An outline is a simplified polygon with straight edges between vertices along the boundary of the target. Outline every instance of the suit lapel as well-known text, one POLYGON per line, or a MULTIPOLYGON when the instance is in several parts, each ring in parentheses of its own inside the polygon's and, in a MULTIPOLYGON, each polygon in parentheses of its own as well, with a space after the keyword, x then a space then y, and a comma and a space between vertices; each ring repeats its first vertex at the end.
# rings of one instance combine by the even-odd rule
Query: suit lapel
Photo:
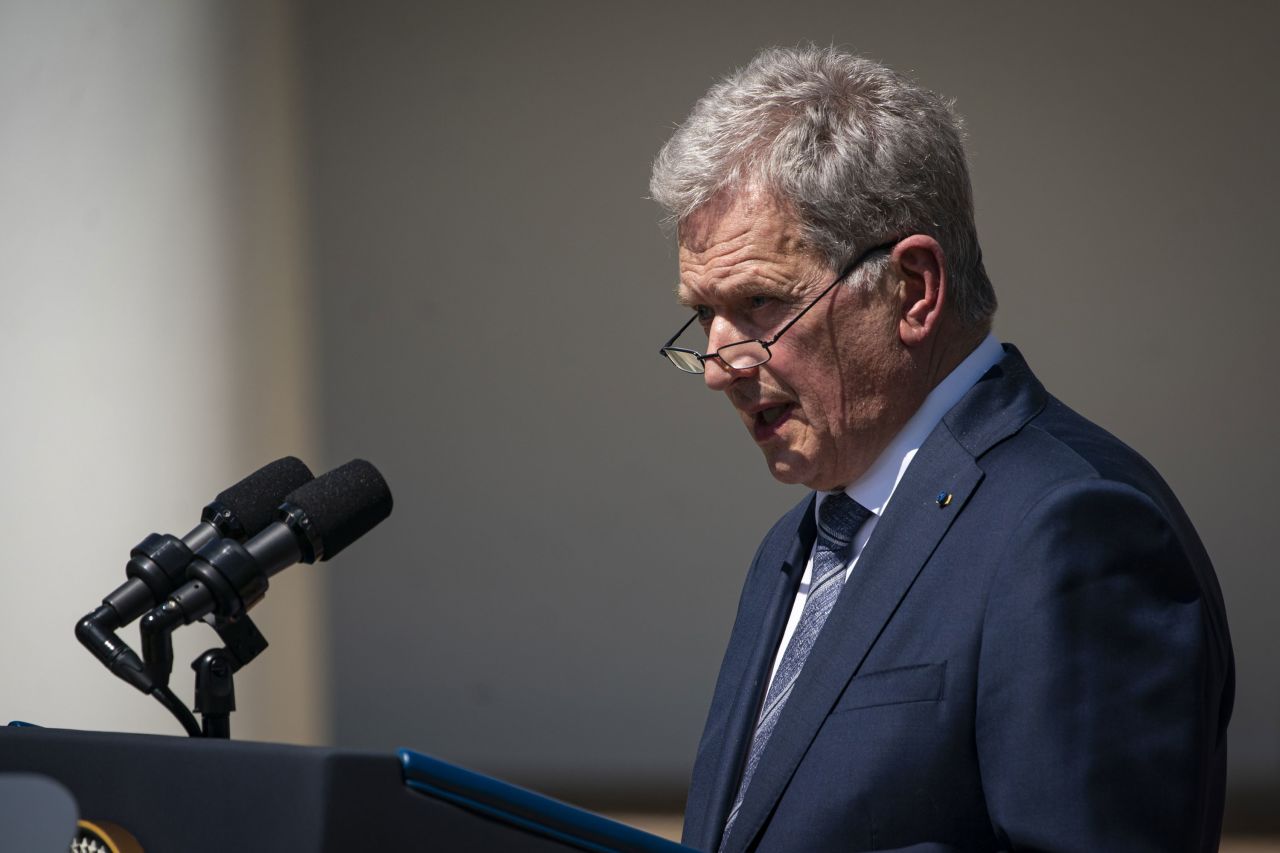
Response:
POLYGON ((766 822, 815 736, 893 613, 984 476, 974 458, 1019 428, 1044 405, 1045 394, 1014 349, 983 378, 932 432, 909 467, 839 597, 798 678, 753 777, 728 845, 728 853, 746 850, 766 822))
POLYGON ((723 829, 736 794, 743 764, 755 726, 771 666, 816 534, 814 525, 813 496, 804 503, 804 509, 795 532, 787 536, 788 549, 781 563, 771 560, 773 566, 761 566, 774 576, 767 593, 770 597, 763 619, 751 625, 741 626, 744 634, 734 638, 734 642, 749 642, 754 646, 740 676, 727 717, 711 785, 703 804, 688 803, 688 811, 703 816, 701 825, 692 829, 683 843, 705 850, 718 850, 723 829))

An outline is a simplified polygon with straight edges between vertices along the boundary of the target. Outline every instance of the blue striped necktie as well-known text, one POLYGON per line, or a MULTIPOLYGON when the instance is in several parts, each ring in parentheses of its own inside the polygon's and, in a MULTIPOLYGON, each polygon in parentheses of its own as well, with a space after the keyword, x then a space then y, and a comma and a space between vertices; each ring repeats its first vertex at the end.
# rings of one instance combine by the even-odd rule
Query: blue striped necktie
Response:
POLYGON ((819 507, 816 540, 809 593, 800 618, 768 690, 752 740, 740 784, 721 839, 720 850, 723 851, 742 804, 748 786, 766 745, 805 661, 843 586, 846 567, 852 555, 852 544, 857 531, 871 513, 842 492, 827 495, 819 507))

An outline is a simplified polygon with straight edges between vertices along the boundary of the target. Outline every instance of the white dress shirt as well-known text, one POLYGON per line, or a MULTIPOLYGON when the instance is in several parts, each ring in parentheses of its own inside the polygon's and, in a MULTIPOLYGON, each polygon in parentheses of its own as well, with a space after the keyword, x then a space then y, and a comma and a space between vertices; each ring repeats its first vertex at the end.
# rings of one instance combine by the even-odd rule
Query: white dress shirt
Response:
MULTIPOLYGON (((1003 349, 994 335, 989 334, 980 344, 932 390, 920 407, 863 475, 843 490, 848 496, 871 512, 870 517, 858 530, 853 542, 851 558, 846 569, 845 581, 856 566, 859 557, 898 485, 920 447, 942 418, 1003 355, 1003 349)), ((771 682, 803 611, 808 596, 813 570, 813 553, 812 548, 770 674, 771 682)), ((814 508, 815 512, 828 493, 819 493, 814 508)))

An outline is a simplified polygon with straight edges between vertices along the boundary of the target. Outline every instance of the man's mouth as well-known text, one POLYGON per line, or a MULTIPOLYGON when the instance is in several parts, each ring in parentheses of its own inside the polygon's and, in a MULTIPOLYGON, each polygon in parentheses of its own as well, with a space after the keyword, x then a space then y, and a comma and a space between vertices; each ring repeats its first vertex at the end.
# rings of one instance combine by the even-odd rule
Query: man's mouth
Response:
POLYGON ((754 438, 758 441, 763 441, 773 436, 780 427, 789 417, 794 407, 792 403, 783 403, 761 409, 754 413, 752 428, 754 438))

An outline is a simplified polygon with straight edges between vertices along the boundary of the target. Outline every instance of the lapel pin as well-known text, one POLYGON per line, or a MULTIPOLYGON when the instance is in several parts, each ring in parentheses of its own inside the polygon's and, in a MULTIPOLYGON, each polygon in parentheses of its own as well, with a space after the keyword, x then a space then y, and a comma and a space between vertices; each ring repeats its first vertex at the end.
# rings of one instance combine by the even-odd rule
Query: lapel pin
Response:
POLYGON ((952 499, 952 494, 945 491, 943 491, 938 493, 935 499, 937 504, 940 508, 948 506, 952 499))

